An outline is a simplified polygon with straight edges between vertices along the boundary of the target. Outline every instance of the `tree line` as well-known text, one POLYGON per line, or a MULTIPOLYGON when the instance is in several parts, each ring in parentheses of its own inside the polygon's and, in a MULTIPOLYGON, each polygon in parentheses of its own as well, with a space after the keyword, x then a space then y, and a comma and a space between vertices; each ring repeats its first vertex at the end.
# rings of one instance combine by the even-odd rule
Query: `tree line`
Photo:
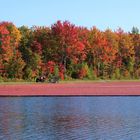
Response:
POLYGON ((108 29, 102 31, 95 27, 95 26, 90 29, 84 27, 80 27, 73 24, 68 21, 60 22, 62 21, 58 21, 50 27, 42 26, 34 26, 30 28, 26 26, 16 27, 13 23, 7 22, 1 22, 0 25, 0 80, 11 79, 19 79, 32 80, 39 76, 44 75, 48 77, 54 76, 58 76, 62 79, 124 79, 133 79, 140 78, 140 36, 139 31, 137 27, 133 27, 131 32, 125 32, 120 28, 115 31, 108 29))

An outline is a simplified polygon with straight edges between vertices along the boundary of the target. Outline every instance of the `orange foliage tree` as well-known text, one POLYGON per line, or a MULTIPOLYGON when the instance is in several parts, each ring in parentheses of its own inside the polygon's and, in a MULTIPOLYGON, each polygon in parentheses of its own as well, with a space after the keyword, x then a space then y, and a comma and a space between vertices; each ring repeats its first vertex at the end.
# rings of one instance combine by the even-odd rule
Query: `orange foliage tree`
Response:
POLYGON ((140 35, 137 28, 133 28, 132 32, 125 32, 120 28, 115 31, 108 29, 104 31, 99 30, 95 27, 88 29, 85 27, 80 27, 73 24, 67 21, 62 22, 58 21, 50 27, 43 26, 43 27, 38 26, 34 26, 30 28, 24 26, 17 28, 13 23, 5 22, 0 22, 0 76, 4 78, 32 79, 40 75, 46 75, 46 76, 50 74, 57 75, 62 79, 67 78, 90 78, 94 77, 101 78, 140 78, 140 35))

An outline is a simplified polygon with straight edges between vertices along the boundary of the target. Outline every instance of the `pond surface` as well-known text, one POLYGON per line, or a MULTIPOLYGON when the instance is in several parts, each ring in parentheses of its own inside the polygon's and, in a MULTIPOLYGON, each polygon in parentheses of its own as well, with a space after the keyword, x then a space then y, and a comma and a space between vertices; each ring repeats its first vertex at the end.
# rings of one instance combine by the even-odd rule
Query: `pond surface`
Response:
POLYGON ((140 97, 0 97, 0 140, 140 140, 140 97))

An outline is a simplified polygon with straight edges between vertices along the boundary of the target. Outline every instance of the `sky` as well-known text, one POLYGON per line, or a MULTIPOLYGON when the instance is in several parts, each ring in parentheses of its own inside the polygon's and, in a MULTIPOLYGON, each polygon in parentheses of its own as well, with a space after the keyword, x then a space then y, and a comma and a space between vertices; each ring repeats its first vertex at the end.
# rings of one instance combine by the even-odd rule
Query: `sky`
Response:
POLYGON ((140 30, 140 0, 0 0, 0 21, 8 21, 13 22, 16 26, 20 26, 25 25, 30 27, 34 25, 41 26, 50 26, 53 24, 58 20, 64 21, 67 20, 74 24, 78 26, 84 26, 90 28, 93 26, 95 26, 101 30, 104 30, 108 28, 115 30, 119 28, 120 27, 126 31, 131 31, 132 27, 134 26, 139 28, 140 30))

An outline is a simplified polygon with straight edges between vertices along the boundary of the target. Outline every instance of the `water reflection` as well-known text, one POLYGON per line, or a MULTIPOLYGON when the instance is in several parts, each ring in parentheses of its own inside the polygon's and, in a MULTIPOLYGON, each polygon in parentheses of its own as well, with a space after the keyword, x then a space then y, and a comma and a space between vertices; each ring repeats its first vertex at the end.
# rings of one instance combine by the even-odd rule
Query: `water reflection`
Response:
POLYGON ((31 98, 24 97, 12 98, 0 98, 0 139, 5 140, 34 140, 38 139, 45 140, 91 140, 139 140, 140 138, 140 97, 37 97, 29 97, 31 98))

